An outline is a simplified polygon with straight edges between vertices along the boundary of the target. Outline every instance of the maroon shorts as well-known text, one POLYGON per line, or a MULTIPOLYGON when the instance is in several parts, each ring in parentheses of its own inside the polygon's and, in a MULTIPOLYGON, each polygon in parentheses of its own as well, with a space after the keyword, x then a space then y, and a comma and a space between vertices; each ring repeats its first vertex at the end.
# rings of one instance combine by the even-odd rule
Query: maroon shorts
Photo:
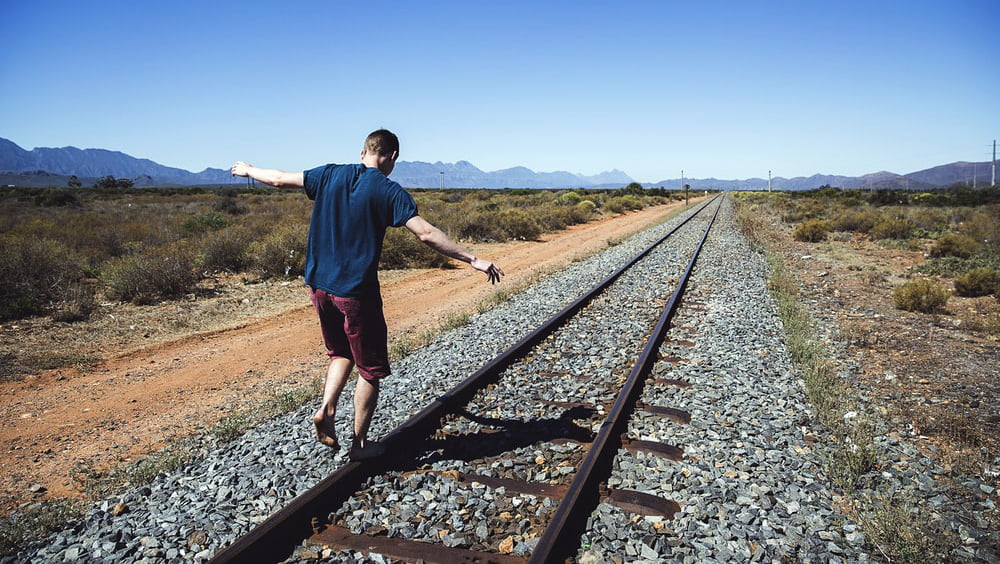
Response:
POLYGON ((368 380, 377 380, 389 375, 390 371, 387 343, 387 328, 383 313, 381 297, 377 296, 369 298, 347 298, 335 296, 321 289, 310 289, 310 296, 319 317, 324 342, 329 356, 345 358, 354 362, 361 376, 368 380))

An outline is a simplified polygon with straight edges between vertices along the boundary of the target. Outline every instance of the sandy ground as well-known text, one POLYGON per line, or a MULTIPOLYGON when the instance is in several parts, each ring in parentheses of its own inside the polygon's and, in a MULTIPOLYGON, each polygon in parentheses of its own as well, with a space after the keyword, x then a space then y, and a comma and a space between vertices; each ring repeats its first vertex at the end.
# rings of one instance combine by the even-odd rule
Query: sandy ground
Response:
MULTIPOLYGON (((19 380, 0 383, 0 510, 4 515, 21 504, 45 498, 83 495, 71 476, 82 464, 103 470, 161 449, 171 441, 204 432, 238 406, 247 405, 277 389, 315 385, 325 372, 326 360, 317 323, 304 288, 295 283, 261 285, 221 284, 187 300, 143 308, 125 305, 103 307, 92 322, 58 325, 43 319, 0 327, 4 350, 28 359, 39 354, 77 355, 83 360, 75 367, 33 372, 19 380)), ((484 275, 469 268, 387 272, 381 278, 391 341, 411 340, 424 331, 436 328, 450 314, 471 310, 498 289, 515 288, 607 246, 610 242, 663 221, 684 204, 656 207, 579 226, 534 241, 471 246, 472 251, 501 265, 508 275, 496 288, 487 283, 484 275)))

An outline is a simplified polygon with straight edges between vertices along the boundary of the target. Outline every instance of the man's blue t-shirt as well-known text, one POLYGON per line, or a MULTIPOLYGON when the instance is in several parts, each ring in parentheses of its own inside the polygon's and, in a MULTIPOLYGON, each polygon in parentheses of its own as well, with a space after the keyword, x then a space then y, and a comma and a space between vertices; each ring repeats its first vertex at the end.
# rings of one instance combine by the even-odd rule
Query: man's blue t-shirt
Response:
POLYGON ((327 164, 304 172, 304 186, 306 194, 314 202, 308 240, 304 282, 311 287, 321 289, 339 297, 366 297, 379 294, 377 269, 387 226, 400 227, 417 214, 417 206, 412 197, 397 183, 388 179, 380 170, 360 164, 341 165, 327 164))

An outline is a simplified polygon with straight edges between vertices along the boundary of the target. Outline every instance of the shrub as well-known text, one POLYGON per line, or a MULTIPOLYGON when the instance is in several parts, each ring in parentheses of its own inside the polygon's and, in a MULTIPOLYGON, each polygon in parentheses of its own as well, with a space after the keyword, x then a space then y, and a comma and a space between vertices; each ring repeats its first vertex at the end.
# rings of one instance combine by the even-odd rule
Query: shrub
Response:
POLYGON ((590 212, 586 206, 582 207, 578 204, 571 207, 561 206, 550 206, 539 208, 538 212, 535 217, 543 232, 552 232, 561 230, 573 225, 584 223, 592 217, 592 209, 590 212))
POLYGON ((538 209, 533 217, 539 228, 540 232, 548 233, 562 230, 574 223, 571 208, 566 207, 546 206, 538 209))
MULTIPOLYGON (((782 211, 782 221, 790 224, 802 222, 811 219, 816 219, 824 215, 826 211, 824 202, 810 198, 809 199, 792 202, 787 202, 782 211)), ((806 194, 802 194, 798 197, 804 197, 806 194)))
POLYGON ((895 288, 893 297, 895 306, 899 309, 925 313, 933 313, 939 311, 947 302, 949 298, 949 292, 943 287, 928 279, 915 279, 895 288))
POLYGON ((55 531, 63 530, 68 523, 83 516, 87 507, 85 503, 75 500, 62 498, 38 503, 28 504, 16 510, 0 522, 0 554, 5 557, 13 555, 19 550, 55 531))
POLYGON ((74 322, 86 320, 97 306, 93 291, 88 287, 78 283, 73 283, 67 287, 63 294, 61 303, 59 309, 53 313, 52 317, 55 321, 68 322, 74 322))
POLYGON ((212 233, 207 233, 201 241, 198 256, 198 267, 208 271, 219 271, 238 272, 249 266, 250 262, 248 254, 248 249, 252 241, 252 233, 246 228, 234 225, 212 233))
POLYGON ((14 319, 42 313, 47 301, 62 299, 61 293, 67 286, 81 277, 83 273, 83 263, 78 254, 62 243, 50 239, 27 236, 6 234, 0 237, 0 319, 14 319))
POLYGON ((831 229, 831 224, 827 221, 815 219, 803 221, 793 232, 792 235, 795 240, 807 242, 818 242, 826 240, 828 234, 831 229))
POLYGON ((570 191, 562 194, 557 198, 557 204, 562 205, 573 206, 577 204, 582 200, 582 196, 576 192, 570 191))
POLYGON ((386 231, 379 267, 383 269, 428 268, 444 267, 451 264, 449 258, 435 251, 423 243, 404 228, 391 228, 386 231))
POLYGON ((574 210, 583 223, 590 220, 597 208, 597 206, 593 201, 588 199, 589 200, 583 200, 574 206, 574 210))
POLYGON ((534 240, 542 233, 542 229, 531 213, 518 209, 507 209, 496 214, 495 221, 508 240, 534 240))
POLYGON ((977 241, 988 241, 994 244, 1000 240, 1000 206, 992 205, 971 213, 961 226, 960 231, 977 241))
POLYGON ((930 252, 930 257, 942 257, 951 256, 963 258, 968 258, 975 252, 978 246, 977 242, 969 236, 961 234, 948 233, 943 235, 939 238, 930 252))
POLYGON ((35 204, 43 207, 61 207, 65 206, 80 207, 80 202, 76 192, 65 189, 46 189, 34 196, 34 200, 35 204))
POLYGON ((131 254, 108 261, 102 269, 101 276, 107 298, 112 300, 129 301, 138 304, 151 304, 158 298, 169 298, 179 296, 192 291, 198 279, 194 272, 195 256, 189 245, 182 243, 175 243, 157 247, 140 249, 131 254))
POLYGON ((950 547, 959 545, 961 541, 930 514, 931 510, 911 497, 891 493, 888 498, 878 495, 865 502, 869 510, 860 522, 866 541, 877 548, 887 562, 913 563, 949 561, 950 547))
POLYGON ((182 226, 182 230, 188 234, 198 234, 218 230, 228 225, 229 221, 220 211, 210 211, 191 216, 184 220, 182 226))
POLYGON ((506 235, 498 223, 494 218, 493 214, 476 212, 469 214, 464 214, 453 218, 449 221, 440 223, 443 230, 450 224, 450 231, 454 232, 456 237, 463 240, 478 241, 502 241, 506 239, 506 235))
POLYGON ((880 215, 877 211, 868 209, 862 210, 845 210, 839 213, 833 220, 832 227, 835 231, 848 232, 868 233, 880 219, 880 215))
POLYGON ((218 212, 222 212, 232 215, 242 215, 248 212, 248 208, 238 200, 236 194, 230 193, 224 193, 219 195, 213 204, 213 209, 218 212))
POLYGON ((905 218, 894 218, 892 219, 883 219, 873 226, 869 233, 873 240, 890 239, 908 239, 915 227, 912 221, 905 218))
POLYGON ((954 282, 956 294, 960 296, 971 297, 975 297, 986 296, 992 294, 1000 294, 1000 272, 987 268, 977 268, 969 271, 963 275, 956 278, 954 282))
POLYGON ((308 233, 308 224, 289 224, 276 229, 250 245, 249 254, 251 264, 262 272, 265 277, 297 276, 304 273, 305 261, 305 255, 308 233))
POLYGON ((640 198, 632 195, 625 195, 627 196, 614 197, 607 200, 604 204, 604 209, 614 214, 624 213, 628 211, 639 210, 643 209, 644 205, 640 198))
POLYGON ((840 488, 849 492, 854 490, 861 485, 864 475, 870 472, 877 467, 877 453, 875 447, 870 444, 864 443, 860 444, 852 442, 836 449, 831 458, 827 468, 831 480, 840 488))

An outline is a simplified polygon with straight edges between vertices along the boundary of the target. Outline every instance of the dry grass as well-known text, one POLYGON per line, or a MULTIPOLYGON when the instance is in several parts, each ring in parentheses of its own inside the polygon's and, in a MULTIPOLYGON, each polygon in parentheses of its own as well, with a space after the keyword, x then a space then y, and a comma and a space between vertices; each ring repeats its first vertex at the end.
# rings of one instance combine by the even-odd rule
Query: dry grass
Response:
MULTIPOLYGON (((5 217, 0 223, 0 320, 59 312, 65 322, 86 319, 93 302, 125 300, 144 305, 192 292, 199 280, 221 272, 245 274, 248 278, 266 280, 286 279, 302 274, 312 202, 298 193, 276 190, 239 190, 223 186, 217 190, 195 189, 152 189, 117 191, 79 190, 64 198, 65 189, 22 191, 0 190, 0 207, 5 217), (68 287, 77 288, 73 298, 62 293, 68 287), (98 278, 98 285, 80 283, 87 278, 98 278), (89 301, 78 294, 92 291, 89 301)), ((454 239, 469 242, 534 240, 542 234, 671 199, 671 193, 660 189, 640 190, 414 190, 421 213, 454 239)), ((434 268, 447 265, 450 261, 392 229, 384 242, 383 268, 434 268)))
MULTIPOLYGON (((860 524, 872 549, 891 562, 944 562, 960 541, 914 493, 887 498, 879 494, 881 460, 874 446, 870 422, 892 415, 893 425, 912 425, 915 433, 922 433, 927 453, 934 455, 947 473, 938 479, 944 486, 950 476, 975 476, 989 484, 988 463, 994 459, 996 442, 985 431, 981 410, 961 406, 978 406, 979 401, 951 399, 963 387, 947 388, 950 381, 920 372, 906 374, 910 367, 922 366, 921 359, 960 358, 964 350, 943 343, 949 350, 935 349, 923 328, 937 326, 960 327, 946 316, 960 312, 962 330, 981 334, 1000 325, 1000 306, 994 298, 952 298, 946 315, 892 313, 892 286, 913 276, 895 263, 867 264, 857 258, 900 255, 913 249, 925 254, 944 233, 993 233, 1000 223, 995 207, 926 209, 912 206, 875 207, 853 200, 849 207, 840 196, 805 203, 806 195, 767 197, 756 193, 739 196, 738 212, 742 228, 755 247, 767 250, 772 267, 770 288, 779 305, 790 351, 801 371, 818 420, 831 430, 832 442, 827 445, 827 473, 842 493, 850 516, 860 524), (850 381, 837 378, 827 338, 813 325, 811 307, 835 307, 841 303, 845 311, 827 312, 840 319, 839 339, 878 375, 892 374, 892 386, 905 379, 911 386, 901 397, 939 398, 930 403, 893 404, 891 393, 879 394, 865 387, 863 399, 850 381), (825 244, 811 246, 822 258, 822 270, 840 269, 842 279, 826 278, 816 284, 816 270, 791 273, 788 268, 802 269, 807 264, 796 258, 806 251, 789 243, 792 225, 773 222, 775 217, 796 223, 808 219, 836 217, 833 228, 844 230, 844 236, 825 244), (815 292, 799 296, 804 280, 835 300, 818 305, 815 292), (883 228, 875 236, 859 239, 857 233, 881 223, 883 228), (853 295, 840 283, 850 276, 860 290, 853 295), (909 237, 888 242, 863 243, 878 237, 909 237), (904 364, 882 355, 899 351, 904 364), (792 259, 786 263, 782 254, 792 247, 792 259), (858 415, 847 422, 842 415, 852 411, 858 415), (952 400, 941 403, 942 394, 952 400)), ((921 271, 944 278, 934 293, 949 296, 942 284, 976 267, 994 267, 998 247, 986 245, 967 258, 949 257, 930 259, 930 269, 921 271)), ((974 390, 981 382, 975 379, 966 382, 974 390)), ((941 300, 930 310, 941 312, 941 300)))

